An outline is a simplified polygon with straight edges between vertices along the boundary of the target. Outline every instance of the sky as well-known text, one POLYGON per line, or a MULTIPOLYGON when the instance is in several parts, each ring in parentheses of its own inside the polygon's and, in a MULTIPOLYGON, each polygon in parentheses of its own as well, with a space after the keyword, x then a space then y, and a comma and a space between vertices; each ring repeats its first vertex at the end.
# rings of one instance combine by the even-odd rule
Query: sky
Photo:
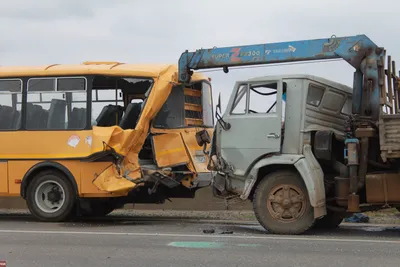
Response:
MULTIPOLYGON (((0 65, 31 65, 80 63, 84 61, 118 61, 128 63, 177 63, 180 56, 186 49, 190 51, 203 48, 277 42, 321 38, 328 38, 333 35, 342 36, 365 34, 378 45, 385 47, 394 60, 398 59, 400 67, 400 36, 396 32, 400 20, 398 13, 400 2, 395 0, 366 1, 358 0, 342 0, 330 1, 304 0, 300 1, 288 0, 283 1, 251 0, 242 1, 210 0, 195 1, 175 0, 162 1, 158 0, 139 1, 135 0, 34 0, 0 0, 0 32, 2 37, 0 43, 0 65)), ((345 62, 314 63, 276 66, 267 65, 259 68, 232 70, 226 75, 222 70, 205 73, 212 78, 214 101, 221 92, 223 110, 236 81, 266 75, 305 73, 316 75, 352 86, 353 68, 345 62)))

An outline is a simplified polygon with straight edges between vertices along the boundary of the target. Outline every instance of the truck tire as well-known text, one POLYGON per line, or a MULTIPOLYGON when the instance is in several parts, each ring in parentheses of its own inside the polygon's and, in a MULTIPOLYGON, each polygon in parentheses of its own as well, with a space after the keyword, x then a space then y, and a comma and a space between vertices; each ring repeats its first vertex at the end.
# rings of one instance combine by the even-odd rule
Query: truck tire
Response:
POLYGON ((32 215, 39 220, 49 222, 60 222, 65 220, 72 214, 76 199, 76 195, 70 182, 63 174, 55 170, 48 170, 38 173, 29 184, 27 190, 27 197, 26 199, 27 205, 32 215))
POLYGON ((268 232, 276 234, 291 234, 295 235, 303 233, 312 227, 315 221, 313 209, 310 203, 307 190, 299 174, 291 171, 278 171, 267 175, 257 186, 253 199, 253 207, 256 217, 259 222, 268 232))
POLYGON ((327 230, 336 228, 340 225, 344 218, 344 215, 341 213, 336 212, 329 210, 327 210, 327 214, 322 218, 321 219, 317 219, 313 227, 315 229, 327 229, 327 230))

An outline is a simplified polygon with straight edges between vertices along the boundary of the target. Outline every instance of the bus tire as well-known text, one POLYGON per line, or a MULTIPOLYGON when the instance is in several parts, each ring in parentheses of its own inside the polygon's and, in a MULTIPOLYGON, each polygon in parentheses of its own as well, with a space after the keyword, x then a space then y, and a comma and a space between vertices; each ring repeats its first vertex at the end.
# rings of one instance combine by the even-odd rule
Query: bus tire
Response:
POLYGON ((76 194, 70 182, 63 174, 55 170, 46 170, 35 175, 29 184, 27 190, 27 197, 26 199, 27 205, 32 215, 39 220, 49 222, 60 222, 66 220, 72 213, 76 200, 76 194))
POLYGON ((289 234, 297 235, 303 233, 312 227, 315 221, 313 209, 310 203, 307 189, 298 173, 291 171, 277 171, 266 175, 258 185, 255 191, 253 199, 253 207, 257 220, 269 233, 286 235, 289 234))

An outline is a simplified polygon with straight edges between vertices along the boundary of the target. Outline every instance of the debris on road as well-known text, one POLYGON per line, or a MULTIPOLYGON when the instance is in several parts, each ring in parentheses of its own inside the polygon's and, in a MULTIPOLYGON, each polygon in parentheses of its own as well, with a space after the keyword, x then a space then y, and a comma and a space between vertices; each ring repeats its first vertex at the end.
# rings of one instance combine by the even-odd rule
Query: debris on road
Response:
POLYGON ((205 229, 204 228, 203 233, 207 234, 211 234, 216 232, 215 231, 214 229, 205 229))
POLYGON ((357 214, 353 214, 351 217, 345 218, 345 222, 354 223, 368 223, 369 221, 369 217, 361 213, 355 213, 357 214))

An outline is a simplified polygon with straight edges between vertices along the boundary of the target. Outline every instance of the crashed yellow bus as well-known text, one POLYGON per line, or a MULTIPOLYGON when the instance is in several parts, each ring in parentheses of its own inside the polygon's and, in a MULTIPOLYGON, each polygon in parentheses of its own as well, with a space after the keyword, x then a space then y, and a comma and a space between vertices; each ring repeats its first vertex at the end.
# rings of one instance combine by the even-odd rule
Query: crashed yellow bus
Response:
POLYGON ((103 216, 127 203, 161 203, 170 198, 193 198, 196 190, 210 184, 211 178, 206 165, 208 161, 205 152, 214 126, 211 84, 209 78, 199 73, 194 74, 192 85, 184 87, 177 83, 177 65, 139 65, 114 62, 86 62, 74 65, 55 64, 48 66, 0 67, 0 196, 20 196, 24 198, 32 215, 42 221, 63 221, 74 215, 85 216, 103 216))

